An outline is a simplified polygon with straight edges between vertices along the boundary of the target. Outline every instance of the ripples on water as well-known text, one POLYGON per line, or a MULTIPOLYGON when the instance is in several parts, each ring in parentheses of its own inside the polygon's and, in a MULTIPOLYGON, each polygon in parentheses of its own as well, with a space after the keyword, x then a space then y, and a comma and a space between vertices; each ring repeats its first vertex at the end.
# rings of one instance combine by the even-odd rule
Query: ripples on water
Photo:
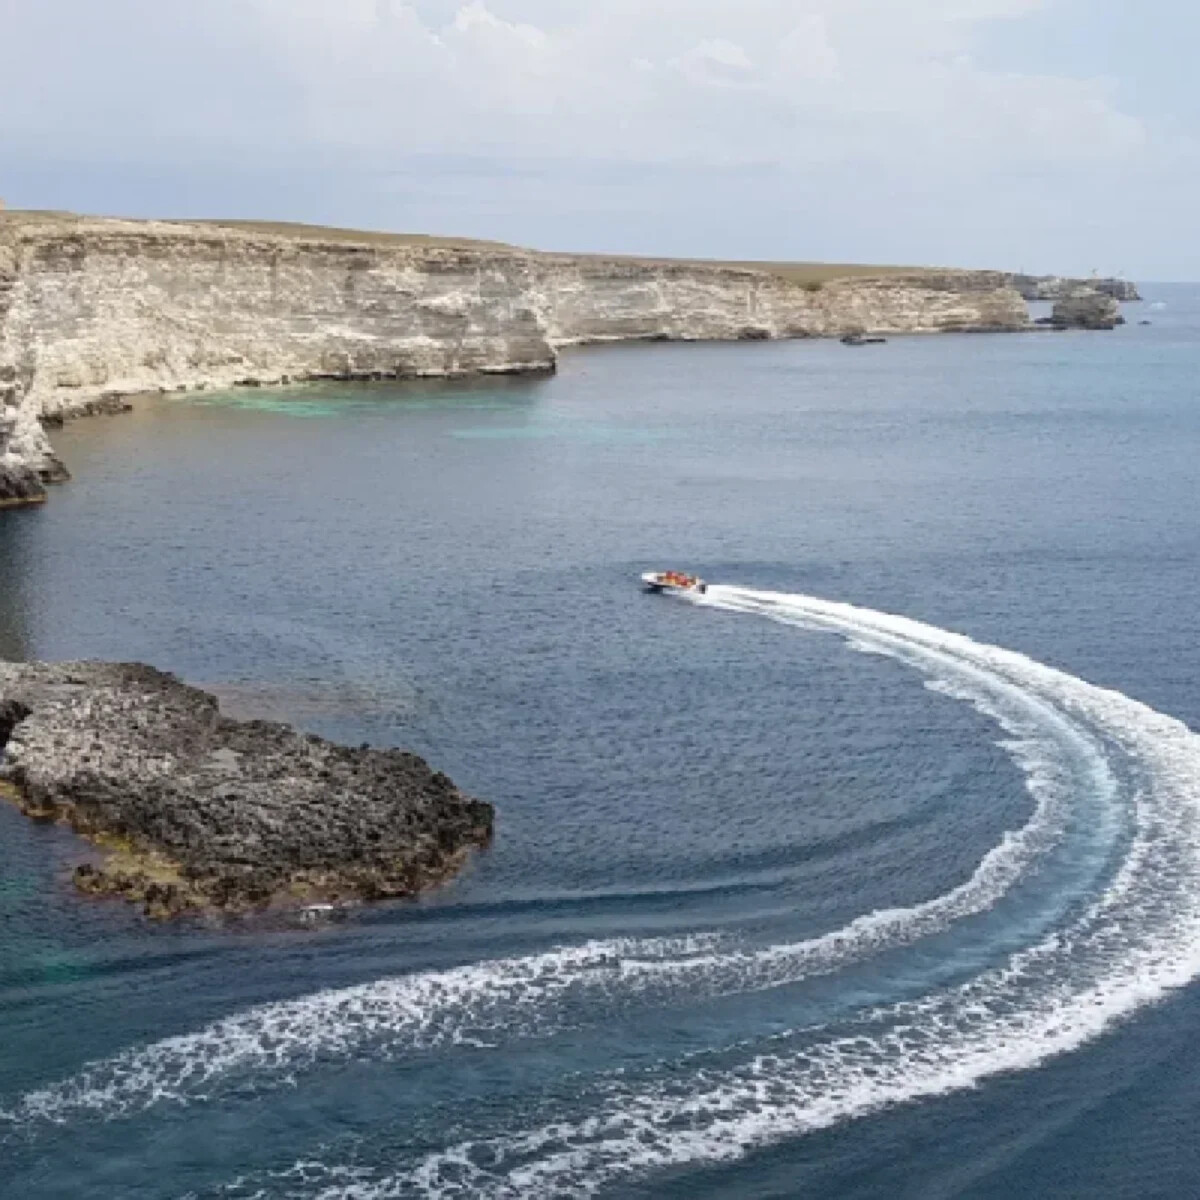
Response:
POLYGON ((229 710, 294 720, 334 736, 413 745, 501 810, 497 845, 446 891, 314 933, 267 927, 148 927, 123 908, 80 904, 62 884, 72 839, 4 812, 0 888, 0 1155, 21 1195, 205 1196, 642 1195, 1178 1195, 1200 1190, 1200 1163, 1174 1131, 1200 1115, 1195 1087, 1174 1061, 1195 1034, 1192 976, 1200 969, 1200 744, 1183 722, 1200 718, 1192 583, 1200 541, 1190 490, 1200 427, 1185 383, 1198 364, 1188 292, 1151 327, 1098 338, 912 339, 870 358, 835 346, 639 347, 578 353, 552 382, 251 393, 155 402, 129 418, 74 425, 61 440, 78 478, 43 510, 0 524, 0 635, 13 655, 143 657, 215 685, 229 710), (720 584, 699 604, 639 596, 635 571, 660 562, 695 567, 720 584))

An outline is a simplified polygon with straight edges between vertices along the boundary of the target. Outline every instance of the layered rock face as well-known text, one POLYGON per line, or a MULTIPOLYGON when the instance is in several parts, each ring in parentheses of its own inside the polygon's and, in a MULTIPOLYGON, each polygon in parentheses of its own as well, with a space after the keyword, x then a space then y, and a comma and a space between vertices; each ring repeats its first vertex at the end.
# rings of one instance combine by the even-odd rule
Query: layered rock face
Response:
POLYGON ((1081 288, 1058 300, 1053 308, 1050 322, 1054 327, 1062 329, 1109 330, 1122 323, 1118 301, 1111 295, 1087 288, 1081 288))
POLYGON ((973 291, 1001 289, 1014 289, 1025 301, 1034 302, 1058 301, 1082 290, 1102 293, 1119 301, 1141 301, 1141 296, 1135 284, 1119 278, 1094 278, 1086 279, 1051 275, 1041 276, 991 270, 944 269, 923 271, 920 275, 928 284, 952 291, 973 291))
POLYGON ((28 472, 46 482, 66 476, 44 433, 44 423, 114 405, 115 398, 138 392, 326 378, 410 377, 553 370, 557 345, 632 338, 731 339, 1024 328, 1029 318, 1021 296, 999 273, 911 273, 804 284, 768 268, 545 254, 488 244, 443 244, 351 234, 270 231, 219 226, 6 214, 0 220, 0 494, 15 498, 38 489, 28 472))
POLYGON ((1025 299, 1031 301, 1057 301, 1068 297, 1080 289, 1087 288, 1122 302, 1134 302, 1142 300, 1135 283, 1117 278, 1105 278, 1083 279, 1057 276, 1041 276, 1014 275, 1006 277, 1025 299))
POLYGON ((107 396, 155 390, 330 377, 450 375, 552 369, 554 356, 531 300, 529 259, 518 254, 432 246, 390 248, 346 242, 323 243, 198 226, 109 221, 18 223, 11 216, 0 228, 0 368, 14 378, 21 412, 3 450, 51 476, 57 468, 35 423, 85 412, 107 396))
POLYGON ((25 439, 18 436, 18 426, 31 415, 17 406, 15 387, 6 391, 0 390, 0 509, 44 501, 45 495, 42 478, 30 462, 30 458, 37 455, 45 437, 37 420, 32 421, 37 433, 37 440, 27 448, 25 439))
POLYGON ((718 340, 840 336, 865 330, 887 333, 924 333, 960 330, 1010 330, 1026 327, 1029 313, 1017 291, 1001 287, 962 287, 958 278, 915 274, 833 280, 804 285, 764 270, 700 264, 542 255, 535 272, 541 305, 550 338, 557 345, 637 339, 718 340))
POLYGON ((86 892, 117 895, 138 902, 153 916, 169 916, 191 909, 243 910, 268 906, 410 895, 445 880, 461 866, 469 850, 489 843, 493 820, 492 806, 467 796, 417 756, 399 750, 346 747, 266 721, 239 722, 220 715, 216 698, 151 668, 135 664, 0 664, 0 790, 32 817, 65 823, 109 852, 101 864, 85 863, 75 873, 76 884, 86 892))

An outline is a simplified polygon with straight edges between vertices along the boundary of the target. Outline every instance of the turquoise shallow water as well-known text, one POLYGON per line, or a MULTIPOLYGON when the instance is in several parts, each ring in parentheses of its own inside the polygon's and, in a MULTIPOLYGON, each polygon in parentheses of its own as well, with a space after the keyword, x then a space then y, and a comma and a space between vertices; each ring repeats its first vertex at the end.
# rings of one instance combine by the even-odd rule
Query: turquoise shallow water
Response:
POLYGON ((499 808, 497 843, 452 886, 418 903, 367 910, 323 931, 259 925, 150 926, 120 906, 82 904, 65 884, 73 840, 0 809, 0 1193, 32 1197, 567 1195, 943 1197, 1200 1195, 1199 1094, 1189 1062, 1198 1024, 1200 854, 1191 840, 1200 778, 1189 726, 1200 729, 1200 524, 1195 465, 1200 458, 1200 291, 1163 287, 1114 334, 902 339, 868 351, 824 343, 610 347, 569 353, 554 380, 237 391, 148 401, 130 416, 76 423, 56 438, 76 477, 45 508, 0 519, 0 654, 142 658, 216 687, 231 711, 288 719, 332 736, 414 747, 499 808), (696 569, 718 585, 704 606, 642 596, 636 573, 659 564, 696 569))

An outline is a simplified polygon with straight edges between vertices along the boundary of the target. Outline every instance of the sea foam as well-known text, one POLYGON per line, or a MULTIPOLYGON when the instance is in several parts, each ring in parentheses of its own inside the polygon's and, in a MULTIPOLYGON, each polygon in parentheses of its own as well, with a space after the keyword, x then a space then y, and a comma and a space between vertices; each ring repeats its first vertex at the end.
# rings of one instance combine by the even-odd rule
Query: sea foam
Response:
POLYGON ((240 1092, 271 1087, 319 1063, 417 1052, 448 1043, 485 1047, 497 1040, 544 1036, 561 1030, 569 1001, 602 994, 618 1003, 651 1005, 685 994, 690 1000, 788 985, 927 938, 995 905, 1063 836, 1074 806, 1086 799, 1094 815, 1108 812, 1116 786, 1099 743, 1080 722, 1050 701, 939 639, 940 631, 928 630, 918 638, 909 629, 869 620, 857 609, 835 620, 837 606, 805 607, 797 600, 725 588, 711 588, 703 604, 835 629, 857 648, 898 658, 921 670, 935 689, 970 703, 999 725, 1005 736, 1002 744, 1025 773, 1035 807, 1025 825, 1006 833, 961 884, 920 904, 870 912, 815 938, 764 946, 740 945, 730 937, 704 933, 682 938, 603 940, 518 958, 492 960, 312 994, 239 1012, 198 1030, 144 1045, 86 1066, 69 1079, 27 1093, 0 1114, 11 1126, 43 1121, 60 1123, 83 1111, 111 1119, 161 1103, 195 1103, 235 1086, 240 1092))
MULTIPOLYGON (((783 1040, 726 1069, 698 1068, 683 1078, 629 1080, 615 1076, 597 1084, 584 1120, 555 1120, 521 1131, 449 1147, 404 1173, 361 1179, 336 1194, 360 1199, 410 1195, 513 1197, 534 1194, 591 1194, 611 1181, 665 1167, 737 1159, 754 1149, 899 1104, 971 1087, 992 1075, 1031 1068, 1080 1046, 1200 975, 1200 738, 1181 723, 1117 692, 1101 689, 1026 657, 913 621, 807 597, 713 587, 703 603, 839 633, 922 666, 927 656, 950 656, 1051 708, 1098 745, 1123 782, 1114 793, 1096 792, 1099 819, 1128 818, 1131 831, 1118 866, 1063 923, 959 985, 913 1000, 877 1007, 797 1048, 783 1040)), ((310 1194, 331 1198, 334 1191, 315 1185, 310 1194)))

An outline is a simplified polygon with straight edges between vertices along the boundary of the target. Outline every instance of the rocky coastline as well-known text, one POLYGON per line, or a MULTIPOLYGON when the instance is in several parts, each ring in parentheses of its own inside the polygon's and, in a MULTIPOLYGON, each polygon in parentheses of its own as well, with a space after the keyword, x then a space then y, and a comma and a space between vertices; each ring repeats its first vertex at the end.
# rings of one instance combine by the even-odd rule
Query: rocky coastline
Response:
MULTIPOLYGON (((41 502, 46 485, 68 477, 47 436, 46 426, 75 416, 121 408, 131 394, 327 379, 370 379, 552 372, 561 346, 628 340, 743 340, 974 331, 1016 331, 1031 327, 1025 298, 1068 297, 1083 281, 989 271, 829 268, 807 273, 788 264, 746 264, 543 253, 501 244, 271 225, 140 221, 0 212, 0 507, 41 502)), ((1087 289, 1132 298, 1137 290, 1119 280, 1090 280, 1087 289)))
POLYGON ((1008 276, 1010 285, 1017 289, 1026 301, 1061 301, 1080 291, 1088 291, 1098 293, 1119 302, 1139 302, 1142 298, 1136 284, 1124 279, 1112 277, 1099 277, 1084 279, 1056 276, 1032 276, 1019 274, 1008 276))
POLYGON ((393 749, 351 748, 271 722, 234 720, 221 715, 216 697, 147 666, 109 663, 23 664, 0 662, 0 798, 14 802, 31 818, 65 824, 92 843, 100 855, 77 866, 73 880, 82 893, 122 897, 158 919, 195 911, 232 913, 411 896, 446 881, 462 867, 472 850, 488 845, 493 829, 493 807, 466 795, 416 755, 393 749))

